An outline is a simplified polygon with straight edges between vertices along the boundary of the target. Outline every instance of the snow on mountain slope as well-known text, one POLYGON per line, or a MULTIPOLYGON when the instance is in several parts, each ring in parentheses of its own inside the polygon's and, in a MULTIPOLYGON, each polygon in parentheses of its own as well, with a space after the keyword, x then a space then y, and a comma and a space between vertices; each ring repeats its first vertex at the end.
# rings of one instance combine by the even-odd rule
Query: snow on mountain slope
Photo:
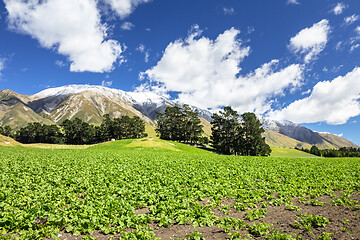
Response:
MULTIPOLYGON (((163 96, 158 95, 154 92, 146 91, 141 92, 137 91, 131 92, 126 92, 121 90, 105 87, 93 85, 68 85, 66 86, 46 89, 34 95, 33 100, 30 104, 35 111, 39 112, 43 110, 47 113, 49 113, 55 109, 60 103, 66 100, 71 95, 89 92, 93 93, 94 96, 105 96, 114 99, 120 99, 127 103, 146 116, 153 120, 157 119, 157 112, 163 113, 167 106, 182 106, 182 103, 175 101, 163 96)), ((211 122, 211 112, 192 106, 192 108, 198 110, 200 116, 211 122)))

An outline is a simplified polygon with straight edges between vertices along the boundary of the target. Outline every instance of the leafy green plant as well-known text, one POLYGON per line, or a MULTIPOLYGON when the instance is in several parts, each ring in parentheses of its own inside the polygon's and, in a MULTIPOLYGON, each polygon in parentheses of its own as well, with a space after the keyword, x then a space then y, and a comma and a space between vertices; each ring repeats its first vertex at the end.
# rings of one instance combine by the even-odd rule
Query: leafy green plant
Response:
POLYGON ((247 225, 247 227, 250 233, 255 236, 262 236, 269 233, 271 229, 270 227, 273 225, 269 225, 264 222, 261 222, 261 223, 249 225, 247 225))
POLYGON ((320 227, 324 227, 330 222, 327 218, 317 215, 313 215, 306 214, 302 215, 297 215, 298 218, 300 218, 300 222, 296 221, 295 222, 294 227, 298 229, 302 229, 306 231, 311 231, 311 227, 317 228, 320 227))
POLYGON ((202 234, 202 233, 198 231, 195 231, 191 234, 189 234, 185 236, 185 240, 205 240, 205 239, 202 234))
POLYGON ((329 233, 323 232, 322 235, 317 239, 320 240, 331 240, 331 235, 333 235, 333 233, 329 233))
POLYGON ((249 212, 245 214, 245 219, 247 219, 251 221, 256 220, 262 218, 264 218, 267 213, 267 209, 254 209, 256 210, 249 211, 249 212))
POLYGON ((294 205, 288 205, 284 208, 287 210, 292 211, 299 211, 302 209, 298 206, 294 205))
POLYGON ((218 220, 218 222, 217 226, 221 228, 224 228, 224 230, 226 233, 232 230, 238 230, 242 228, 244 223, 245 222, 239 219, 231 218, 222 218, 218 220))

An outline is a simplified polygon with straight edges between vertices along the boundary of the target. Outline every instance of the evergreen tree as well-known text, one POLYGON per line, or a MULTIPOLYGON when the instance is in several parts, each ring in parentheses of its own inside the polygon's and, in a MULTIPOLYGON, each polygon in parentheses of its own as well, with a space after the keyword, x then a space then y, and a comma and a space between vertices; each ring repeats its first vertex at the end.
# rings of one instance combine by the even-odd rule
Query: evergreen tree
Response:
POLYGON ((225 154, 260 156, 268 156, 271 151, 270 147, 265 142, 265 138, 261 136, 264 131, 259 120, 256 117, 255 113, 245 113, 241 115, 243 121, 239 122, 239 114, 230 107, 226 107, 217 114, 213 114, 212 130, 212 134, 211 138, 213 147, 218 151, 225 154))
POLYGON ((224 107, 223 111, 220 111, 219 114, 213 114, 212 119, 213 119, 212 124, 212 133, 211 137, 212 145, 215 149, 224 154, 236 154, 234 155, 240 154, 240 146, 242 140, 240 136, 241 129, 238 120, 239 116, 237 112, 230 107, 224 107))
POLYGON ((84 122, 81 119, 77 118, 73 119, 75 120, 66 120, 60 125, 64 128, 64 133, 65 143, 70 144, 80 145, 85 144, 90 144, 95 143, 96 135, 94 126, 88 123, 84 122))
POLYGON ((310 150, 310 154, 317 155, 317 156, 321 156, 321 154, 318 148, 318 146, 317 148, 314 144, 314 146, 312 146, 310 150))
POLYGON ((28 123, 27 126, 20 129, 15 133, 15 139, 20 142, 23 143, 61 143, 62 141, 63 136, 58 126, 56 125, 49 125, 41 124, 37 122, 33 122, 35 123, 28 123))
POLYGON ((164 114, 158 112, 156 131, 160 137, 162 139, 192 143, 192 144, 198 142, 203 132, 201 122, 198 116, 198 112, 191 109, 188 105, 185 105, 181 108, 177 106, 171 107, 167 107, 164 114))
POLYGON ((253 156, 267 156, 271 154, 271 150, 268 144, 266 144, 265 139, 262 135, 265 131, 262 127, 261 123, 254 113, 247 112, 241 115, 242 120, 241 123, 241 131, 243 136, 243 140, 240 147, 241 149, 242 155, 253 156))
POLYGON ((8 137, 12 137, 12 128, 9 126, 3 126, 5 127, 0 126, 0 134, 8 137))

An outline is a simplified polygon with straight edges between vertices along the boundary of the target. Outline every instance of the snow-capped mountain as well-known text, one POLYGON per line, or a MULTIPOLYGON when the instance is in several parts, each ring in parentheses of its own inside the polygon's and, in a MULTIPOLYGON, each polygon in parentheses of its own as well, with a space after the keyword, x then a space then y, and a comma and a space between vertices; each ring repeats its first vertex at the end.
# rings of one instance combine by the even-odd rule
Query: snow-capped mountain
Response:
POLYGON ((297 141, 291 144, 296 144, 297 147, 303 147, 308 148, 313 145, 323 148, 339 148, 343 146, 358 147, 357 145, 345 139, 335 135, 328 133, 321 133, 313 131, 307 128, 287 120, 281 121, 272 120, 267 118, 261 118, 263 127, 266 131, 269 139, 271 134, 273 138, 277 134, 283 135, 295 140, 297 141), (305 143, 305 145, 302 144, 305 143))
MULTIPOLYGON (((59 124, 66 119, 72 119, 76 117, 93 124, 101 124, 103 114, 109 114, 115 117, 122 115, 138 116, 144 120, 147 126, 154 134, 154 129, 157 112, 164 113, 167 106, 183 106, 181 102, 172 100, 168 98, 149 91, 143 91, 127 92, 120 90, 101 86, 83 85, 68 85, 66 86, 46 89, 34 95, 30 96, 18 94, 10 90, 0 90, 0 125, 9 125, 16 128, 22 127, 29 122, 40 122, 50 124, 59 124)), ((344 146, 358 147, 356 145, 345 139, 332 134, 318 133, 289 121, 274 121, 266 118, 262 118, 263 127, 266 130, 265 135, 267 141, 270 145, 282 147, 303 147, 308 148, 312 145, 316 145, 323 148, 338 148, 344 146)), ((206 109, 201 109, 195 106, 189 106, 198 111, 207 136, 211 135, 211 118, 212 114, 206 109)))
MULTIPOLYGON (((81 94, 83 96, 89 96, 95 105, 94 98, 95 96, 99 97, 100 96, 109 100, 115 100, 126 104, 140 112, 145 116, 152 120, 155 120, 157 116, 157 112, 163 113, 167 106, 180 106, 184 104, 176 101, 173 101, 166 97, 158 95, 154 92, 146 91, 141 92, 137 91, 131 92, 127 92, 120 90, 106 87, 89 85, 68 85, 62 87, 50 88, 33 95, 33 100, 29 103, 36 112, 46 111, 46 113, 50 113, 62 103, 72 96, 81 94)), ((194 106, 190 106, 194 109, 198 110, 201 117, 203 117, 209 121, 211 120, 211 113, 206 110, 200 109, 194 106)), ((106 112, 104 108, 101 112, 106 112)), ((57 118, 55 122, 58 122, 57 118)))

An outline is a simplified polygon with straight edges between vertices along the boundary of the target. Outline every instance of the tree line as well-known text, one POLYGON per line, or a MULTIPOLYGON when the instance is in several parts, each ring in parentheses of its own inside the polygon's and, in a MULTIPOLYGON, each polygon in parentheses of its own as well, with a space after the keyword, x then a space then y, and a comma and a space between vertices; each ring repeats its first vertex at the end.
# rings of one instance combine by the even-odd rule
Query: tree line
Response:
POLYGON ((109 115, 107 114, 103 116, 103 120, 100 126, 95 126, 86 122, 85 122, 78 118, 71 120, 66 120, 60 124, 60 127, 56 125, 50 125, 42 124, 37 122, 29 123, 24 127, 16 131, 13 136, 16 140, 22 143, 44 143, 57 144, 61 143, 74 145, 93 144, 108 141, 112 139, 118 140, 123 139, 146 137, 144 121, 137 116, 131 117, 125 115, 118 118, 111 119, 109 115))
MULTIPOLYGON (((211 146, 217 151, 224 154, 259 156, 266 156, 270 155, 271 151, 270 147, 265 142, 265 138, 261 136, 264 130, 261 126, 261 124, 254 113, 245 113, 241 115, 241 120, 239 121, 240 115, 230 107, 225 107, 224 110, 212 115, 212 127, 211 146)), ((206 137, 202 137, 203 131, 200 119, 199 119, 197 111, 192 110, 189 106, 185 105, 181 108, 176 106, 172 107, 167 107, 164 114, 158 113, 158 117, 156 131, 159 135, 161 139, 183 142, 205 144, 209 141, 206 137)))
POLYGON ((208 138, 202 137, 203 131, 202 127, 201 122, 198 116, 198 112, 193 110, 187 105, 183 105, 183 107, 181 108, 177 106, 171 107, 167 107, 164 114, 162 113, 157 113, 157 124, 155 130, 161 139, 188 143, 193 144, 208 144, 208 138))
POLYGON ((348 147, 344 147, 337 149, 318 149, 318 147, 314 146, 313 145, 310 149, 300 148, 295 147, 295 149, 303 151, 317 156, 326 157, 360 157, 360 148, 348 147))

